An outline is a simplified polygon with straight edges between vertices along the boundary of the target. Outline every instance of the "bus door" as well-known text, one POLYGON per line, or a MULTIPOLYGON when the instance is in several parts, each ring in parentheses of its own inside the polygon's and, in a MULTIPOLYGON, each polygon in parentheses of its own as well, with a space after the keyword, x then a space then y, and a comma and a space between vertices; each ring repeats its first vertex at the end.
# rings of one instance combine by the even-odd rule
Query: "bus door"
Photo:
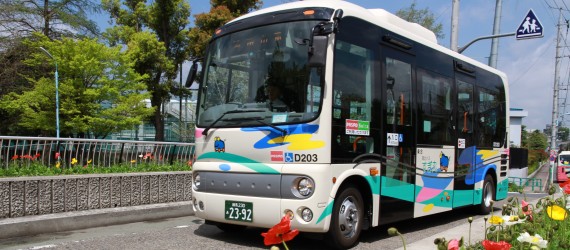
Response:
POLYGON ((455 181, 454 186, 454 192, 453 207, 459 207, 474 204, 474 186, 476 162, 476 153, 477 149, 474 143, 474 107, 475 95, 474 88, 475 78, 462 74, 456 73, 456 87, 457 91, 456 119, 457 124, 456 129, 457 140, 456 151, 457 156, 455 181))
POLYGON ((415 217, 419 217, 451 210, 453 206, 453 195, 455 164, 455 127, 454 106, 455 98, 453 90, 452 78, 441 74, 418 67, 416 71, 418 100, 416 164, 416 172, 415 217))
POLYGON ((380 203, 382 224, 413 217, 414 205, 414 185, 415 181, 414 164, 415 149, 414 112, 414 79, 413 56, 408 53, 401 52, 387 47, 382 47, 382 87, 384 94, 382 99, 384 107, 383 124, 383 153, 386 163, 382 165, 381 198, 380 203))

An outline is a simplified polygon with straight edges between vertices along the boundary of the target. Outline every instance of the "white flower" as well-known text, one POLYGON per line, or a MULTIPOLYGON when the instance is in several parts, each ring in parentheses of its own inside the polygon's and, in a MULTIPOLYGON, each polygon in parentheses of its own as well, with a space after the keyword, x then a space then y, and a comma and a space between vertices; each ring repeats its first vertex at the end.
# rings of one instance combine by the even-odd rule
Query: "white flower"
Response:
POLYGON ((521 219, 517 216, 513 215, 505 215, 507 216, 502 216, 502 218, 504 222, 504 224, 508 226, 517 224, 521 223, 525 221, 525 219, 521 219))
POLYGON ((547 243, 549 243, 540 236, 541 235, 536 234, 533 236, 532 237, 529 233, 525 232, 526 233, 521 233, 521 235, 516 239, 520 242, 527 242, 531 244, 535 245, 541 248, 547 248, 547 243))

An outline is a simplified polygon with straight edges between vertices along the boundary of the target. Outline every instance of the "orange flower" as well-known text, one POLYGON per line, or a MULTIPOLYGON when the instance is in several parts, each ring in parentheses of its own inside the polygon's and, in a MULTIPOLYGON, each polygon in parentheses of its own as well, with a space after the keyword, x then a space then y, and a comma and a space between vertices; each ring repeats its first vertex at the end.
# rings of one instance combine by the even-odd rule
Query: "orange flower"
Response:
POLYGON ((481 243, 485 249, 486 250, 507 250, 511 249, 512 246, 507 242, 503 241, 498 242, 494 242, 489 240, 485 240, 481 243))
POLYGON ((285 244, 286 241, 292 240, 295 236, 299 234, 299 232, 297 229, 291 230, 290 225, 290 220, 288 216, 284 216, 279 223, 270 228, 268 232, 260 234, 264 237, 264 243, 266 246, 273 245, 281 243, 285 244))
POLYGON ((18 155, 14 155, 11 159, 14 160, 16 160, 20 157, 18 155))

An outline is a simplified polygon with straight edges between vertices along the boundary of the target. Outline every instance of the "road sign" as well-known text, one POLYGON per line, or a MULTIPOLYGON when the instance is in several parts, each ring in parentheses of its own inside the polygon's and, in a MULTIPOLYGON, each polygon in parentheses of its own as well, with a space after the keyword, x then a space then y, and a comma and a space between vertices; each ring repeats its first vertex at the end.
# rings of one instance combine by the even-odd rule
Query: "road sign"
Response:
POLYGON ((523 39, 538 38, 543 37, 543 27, 538 18, 531 9, 530 9, 528 13, 518 27, 516 31, 516 38, 519 39, 523 39))

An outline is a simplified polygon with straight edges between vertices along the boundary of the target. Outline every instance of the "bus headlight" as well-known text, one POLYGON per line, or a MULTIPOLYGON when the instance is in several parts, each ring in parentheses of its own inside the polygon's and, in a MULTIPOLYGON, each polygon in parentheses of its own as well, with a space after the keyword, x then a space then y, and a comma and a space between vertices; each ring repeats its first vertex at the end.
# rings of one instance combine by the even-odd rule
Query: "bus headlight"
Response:
POLYGON ((294 193, 298 194, 302 197, 299 198, 304 198, 308 197, 313 194, 314 190, 314 182, 311 178, 305 177, 301 177, 297 179, 295 187, 294 193))
POLYGON ((301 217, 305 222, 309 222, 311 221, 313 217, 313 213, 311 209, 307 208, 304 208, 301 212, 301 217))
POLYGON ((199 173, 195 173, 193 176, 193 189, 195 190, 199 190, 201 183, 200 175, 199 173))

